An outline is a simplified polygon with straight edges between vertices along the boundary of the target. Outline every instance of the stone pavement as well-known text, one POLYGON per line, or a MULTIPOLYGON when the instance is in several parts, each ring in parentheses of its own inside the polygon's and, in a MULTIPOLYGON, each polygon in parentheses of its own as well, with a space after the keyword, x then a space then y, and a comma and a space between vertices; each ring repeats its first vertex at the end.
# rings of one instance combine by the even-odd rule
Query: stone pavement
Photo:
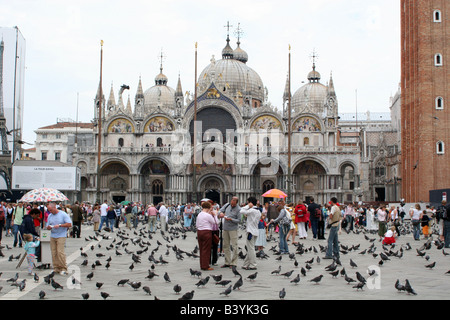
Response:
MULTIPOLYGON (((258 260, 257 271, 241 270, 243 259, 238 260, 238 272, 242 275, 243 284, 240 290, 232 290, 228 296, 222 293, 239 279, 229 268, 220 268, 224 261, 222 256, 213 271, 202 271, 200 276, 192 276, 189 269, 201 271, 198 258, 188 256, 197 246, 196 234, 192 231, 180 233, 181 225, 177 223, 168 225, 171 232, 165 232, 164 237, 159 230, 149 236, 147 225, 139 224, 137 229, 127 229, 123 223, 113 232, 104 231, 95 238, 92 226, 83 225, 80 239, 67 238, 66 248, 69 276, 55 275, 54 279, 65 288, 55 290, 43 280, 52 271, 35 269, 40 279, 37 283, 28 274, 25 260, 20 268, 16 270, 17 260, 8 261, 10 256, 15 257, 24 252, 22 248, 12 248, 13 237, 3 237, 2 250, 4 257, 0 257, 0 287, 0 300, 39 300, 39 291, 45 291, 45 300, 82 300, 82 294, 89 293, 89 300, 103 300, 100 293, 105 292, 109 294, 108 300, 177 300, 186 292, 194 291, 193 300, 212 301, 250 300, 254 301, 279 300, 279 292, 284 288, 286 293, 285 300, 319 299, 346 300, 368 299, 373 300, 434 300, 449 299, 450 285, 450 257, 444 254, 450 253, 450 249, 438 248, 435 234, 426 249, 427 240, 414 241, 411 233, 401 236, 394 247, 387 246, 383 247, 377 234, 365 232, 342 232, 339 237, 341 246, 341 265, 336 270, 345 269, 347 276, 357 281, 348 285, 341 273, 334 278, 326 269, 333 261, 323 259, 324 253, 320 250, 328 244, 325 240, 312 240, 312 233, 308 231, 308 240, 299 240, 305 252, 299 253, 296 246, 289 244, 290 252, 294 254, 299 266, 287 255, 275 255, 278 244, 276 239, 269 241, 264 251, 270 257, 258 260), (407 278, 417 295, 400 292, 393 286, 398 278, 402 285, 407 278), (6 281, 18 273, 18 282, 27 279, 24 291, 6 281), (227 286, 216 285, 211 275, 222 275, 222 279, 232 281, 227 286), (367 281, 362 290, 354 287, 358 282, 356 272, 360 273, 367 281), (197 286, 198 280, 207 276, 211 277, 205 286, 197 286), (387 253, 389 259, 379 266, 381 252, 387 253), (174 246, 184 251, 181 258, 176 256, 174 246), (323 274, 322 280, 317 284, 309 280, 323 274), (153 264, 156 275, 151 279, 147 278, 153 264), (366 251, 372 246, 376 247, 376 257, 366 251), (131 285, 132 281, 142 283, 136 291, 131 285), (176 284, 181 286, 180 294, 176 294, 173 289, 176 284), (300 283, 290 282, 300 273, 300 283), (121 287, 117 282, 127 278, 128 282, 121 287), (133 255, 140 257, 140 262, 132 262, 133 255), (157 263, 148 260, 152 252, 157 263), (377 274, 370 276, 367 270, 375 270, 377 274), (252 280, 246 278, 256 272, 256 278, 252 280), (281 271, 279 275, 271 273, 280 267, 281 271), (143 290, 144 285, 150 289, 150 295, 143 290), (106 268, 107 258, 111 258, 110 267, 106 268), (97 259, 101 265, 91 268, 97 259), (293 270, 289 277, 280 275, 293 270), (104 283, 99 290, 96 286, 97 282, 104 283), (422 257, 418 255, 417 249, 426 254, 422 257), (166 271, 171 282, 163 278, 166 271), (435 267, 427 268, 432 262, 436 262, 435 267), (81 265, 85 259, 89 260, 86 266, 81 265), (306 269, 306 275, 302 275, 301 268, 306 269), (93 272, 91 281, 86 276, 93 272), (350 260, 356 263, 352 268, 350 260), (72 278, 77 279, 73 285, 72 278), (87 257, 81 256, 82 251, 87 257)), ((240 228, 239 250, 245 255, 245 231, 240 228)))

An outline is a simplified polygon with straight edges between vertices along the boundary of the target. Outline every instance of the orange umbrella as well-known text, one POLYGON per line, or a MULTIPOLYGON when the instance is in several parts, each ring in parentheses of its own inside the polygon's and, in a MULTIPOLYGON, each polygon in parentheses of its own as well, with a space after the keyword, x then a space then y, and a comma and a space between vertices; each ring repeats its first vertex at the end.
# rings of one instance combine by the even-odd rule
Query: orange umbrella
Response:
POLYGON ((282 191, 278 189, 270 189, 262 195, 263 197, 282 198, 284 198, 283 199, 287 197, 287 194, 282 191))

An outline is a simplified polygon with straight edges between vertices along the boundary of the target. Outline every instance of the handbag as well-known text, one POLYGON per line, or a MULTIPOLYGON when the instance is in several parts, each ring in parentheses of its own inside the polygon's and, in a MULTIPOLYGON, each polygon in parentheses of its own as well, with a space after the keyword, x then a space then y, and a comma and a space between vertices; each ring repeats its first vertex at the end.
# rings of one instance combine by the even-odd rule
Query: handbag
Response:
POLYGON ((218 235, 213 233, 213 240, 214 244, 217 244, 215 245, 219 244, 220 240, 219 236, 218 235))

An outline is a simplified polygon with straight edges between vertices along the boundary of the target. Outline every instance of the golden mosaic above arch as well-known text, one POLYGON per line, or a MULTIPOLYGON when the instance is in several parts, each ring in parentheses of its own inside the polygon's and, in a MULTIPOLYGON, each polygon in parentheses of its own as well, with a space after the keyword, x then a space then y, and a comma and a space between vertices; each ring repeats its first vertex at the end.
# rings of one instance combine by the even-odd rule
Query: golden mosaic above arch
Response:
POLYGON ((170 132, 175 130, 175 126, 172 121, 165 117, 164 117, 159 116, 151 118, 145 125, 144 130, 145 133, 162 132, 170 132))
POLYGON ((251 126, 251 129, 260 130, 281 129, 281 122, 276 118, 272 116, 268 115, 263 115, 254 120, 251 126))
POLYGON ((295 121, 292 127, 293 132, 320 132, 322 127, 321 126, 320 122, 316 119, 312 117, 304 116, 306 117, 301 117, 295 121))
POLYGON ((110 123, 109 127, 108 128, 108 133, 134 133, 134 127, 132 123, 128 120, 123 118, 119 118, 110 123))

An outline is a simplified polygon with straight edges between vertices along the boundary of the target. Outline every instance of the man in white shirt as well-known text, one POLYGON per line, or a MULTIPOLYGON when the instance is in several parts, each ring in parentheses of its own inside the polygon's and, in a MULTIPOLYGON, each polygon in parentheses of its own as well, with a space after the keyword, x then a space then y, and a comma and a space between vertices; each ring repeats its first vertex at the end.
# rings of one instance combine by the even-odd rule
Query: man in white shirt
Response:
POLYGON ((249 197, 247 205, 241 209, 240 213, 246 217, 246 227, 247 235, 246 242, 247 254, 242 268, 246 270, 256 270, 256 260, 255 245, 256 239, 259 233, 258 227, 259 221, 261 217, 261 211, 256 208, 257 200, 255 197, 249 197))
POLYGON ((164 204, 165 203, 160 203, 160 207, 158 211, 159 211, 161 226, 161 230, 163 231, 167 231, 166 229, 168 214, 168 210, 164 204))
POLYGON ((101 220, 98 230, 101 231, 103 223, 106 222, 107 222, 107 215, 108 207, 107 200, 105 200, 103 204, 100 206, 101 220))

